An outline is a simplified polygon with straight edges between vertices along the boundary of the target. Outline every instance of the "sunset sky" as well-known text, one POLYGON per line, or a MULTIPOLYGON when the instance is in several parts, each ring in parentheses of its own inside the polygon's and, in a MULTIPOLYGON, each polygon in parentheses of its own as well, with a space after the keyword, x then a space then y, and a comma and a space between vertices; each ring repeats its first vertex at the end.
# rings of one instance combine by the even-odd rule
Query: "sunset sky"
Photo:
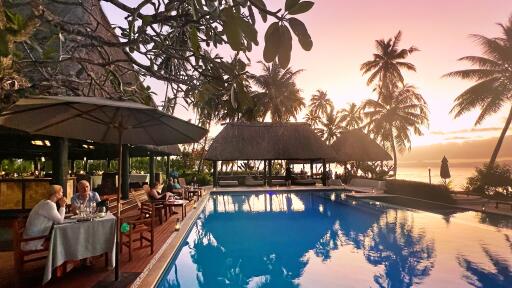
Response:
MULTIPOLYGON (((400 29, 403 33, 401 47, 406 48, 413 45, 421 50, 407 59, 417 66, 417 73, 405 73, 406 81, 416 86, 427 101, 430 109, 430 127, 424 129, 425 136, 413 138, 413 147, 448 141, 460 141, 498 136, 505 119, 508 108, 486 121, 477 128, 473 128, 477 112, 455 119, 449 114, 454 98, 472 83, 458 80, 441 78, 443 74, 457 69, 468 68, 468 64, 456 61, 461 57, 471 55, 480 55, 482 51, 468 34, 481 34, 491 37, 500 35, 500 29, 495 23, 504 23, 512 13, 512 1, 508 0, 390 0, 386 1, 368 0, 333 1, 317 0, 312 10, 298 17, 306 24, 314 42, 313 51, 307 52, 302 50, 294 37, 291 65, 294 69, 305 69, 296 82, 307 102, 316 89, 325 89, 337 108, 342 108, 350 102, 360 103, 369 97, 374 97, 370 87, 366 86, 367 77, 362 76, 359 67, 365 61, 370 60, 375 49, 374 40, 393 37, 400 29)), ((157 94, 156 99, 157 103, 163 100, 166 86, 152 79, 145 80, 157 94)), ((256 62, 262 59, 262 44, 251 53, 252 64, 251 71, 256 73, 261 70, 256 62)), ((180 107, 177 116, 186 119, 194 119, 193 113, 180 107)), ((107 14, 113 23, 120 23, 120 16, 112 13, 113 9, 105 6, 107 14)), ((284 0, 272 0, 267 2, 273 10, 284 7, 284 0)), ((263 35, 269 22, 264 25, 258 17, 259 40, 263 44, 263 35)), ((211 133, 214 135, 220 131, 220 127, 215 127, 211 133)))

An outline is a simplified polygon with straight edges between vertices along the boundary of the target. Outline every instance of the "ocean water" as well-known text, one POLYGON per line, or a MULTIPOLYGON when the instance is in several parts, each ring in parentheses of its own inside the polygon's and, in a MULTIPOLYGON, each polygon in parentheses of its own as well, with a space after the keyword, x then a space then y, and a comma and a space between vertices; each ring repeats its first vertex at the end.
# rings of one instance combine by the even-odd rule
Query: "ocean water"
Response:
MULTIPOLYGON (((429 172, 428 170, 429 166, 422 165, 417 167, 398 167, 397 175, 397 179, 401 179, 424 182, 429 183, 429 172)), ((467 178, 475 174, 475 167, 454 167, 450 169, 451 176, 448 180, 452 182, 451 185, 452 189, 457 190, 462 190, 466 182, 467 178)), ((442 183, 442 180, 440 176, 440 168, 438 167, 435 168, 431 167, 431 183, 436 184, 442 183)))
MULTIPOLYGON (((433 160, 431 161, 405 162, 399 162, 398 164, 397 179, 401 179, 425 182, 429 183, 429 167, 431 170, 431 182, 434 184, 439 184, 443 182, 440 176, 440 169, 441 163, 437 160, 433 160)), ((482 167, 483 163, 488 162, 488 159, 453 159, 449 161, 449 167, 451 175, 450 180, 452 189, 462 191, 468 177, 475 175, 475 167, 482 167)), ((500 163, 510 165, 512 164, 512 159, 505 158, 498 161, 500 163)))

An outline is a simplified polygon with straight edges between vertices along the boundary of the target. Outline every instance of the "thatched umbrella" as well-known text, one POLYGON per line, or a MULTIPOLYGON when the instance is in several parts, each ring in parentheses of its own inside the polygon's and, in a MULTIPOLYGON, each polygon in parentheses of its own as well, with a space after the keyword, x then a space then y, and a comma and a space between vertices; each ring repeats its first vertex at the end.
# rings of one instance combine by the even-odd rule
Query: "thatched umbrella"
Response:
POLYGON ((451 178, 451 176, 448 164, 448 160, 447 160, 446 156, 444 156, 441 162, 440 173, 440 177, 445 181, 450 178, 451 178))
MULTIPOLYGON (((335 155, 329 147, 313 130, 308 123, 297 122, 277 123, 260 122, 244 123, 236 122, 238 123, 228 123, 213 141, 206 155, 205 159, 214 161, 214 185, 216 185, 216 161, 249 160, 269 160, 269 168, 272 160, 322 160, 325 170, 325 159, 332 159, 335 155)), ((325 177, 322 184, 326 185, 325 177)))
POLYGON ((307 123, 290 122, 286 123, 227 123, 221 132, 214 139, 205 157, 206 160, 221 161, 246 160, 311 160, 328 159, 334 157, 334 155, 326 143, 322 141, 307 123))
POLYGON ((380 161, 385 161, 392 160, 391 155, 374 140, 359 129, 355 129, 342 132, 330 146, 336 155, 336 161, 340 162, 353 161, 363 162, 380 161))

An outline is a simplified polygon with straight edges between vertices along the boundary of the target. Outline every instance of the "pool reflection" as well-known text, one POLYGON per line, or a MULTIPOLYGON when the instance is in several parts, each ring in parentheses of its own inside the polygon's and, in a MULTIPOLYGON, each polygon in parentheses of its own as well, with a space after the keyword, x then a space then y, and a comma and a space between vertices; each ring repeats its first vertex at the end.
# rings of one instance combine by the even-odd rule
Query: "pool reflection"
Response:
MULTIPOLYGON (((195 224, 174 265, 169 267, 164 278, 159 283, 158 287, 339 287, 344 283, 350 286, 394 287, 471 285, 481 287, 491 283, 505 283, 510 280, 510 258, 505 259, 495 256, 504 254, 502 247, 495 252, 479 249, 479 253, 488 256, 485 262, 474 248, 467 250, 452 241, 455 235, 468 228, 460 224, 475 215, 453 215, 448 223, 439 215, 393 208, 368 202, 347 200, 340 194, 327 193, 322 197, 308 193, 263 193, 239 195, 217 195, 211 197, 206 209, 195 224), (493 263, 493 269, 481 265, 493 263)), ((494 231, 485 235, 493 239, 503 236, 503 231, 494 231)), ((477 241, 478 233, 473 233, 463 245, 477 241)), ((481 223, 470 226, 482 236, 481 223)))

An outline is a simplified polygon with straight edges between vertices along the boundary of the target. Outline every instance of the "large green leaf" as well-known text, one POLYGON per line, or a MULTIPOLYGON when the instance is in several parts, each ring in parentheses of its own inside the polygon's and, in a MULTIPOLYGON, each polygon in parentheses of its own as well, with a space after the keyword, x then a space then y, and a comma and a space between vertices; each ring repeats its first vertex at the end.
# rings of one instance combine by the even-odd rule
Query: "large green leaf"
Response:
POLYGON ((250 20, 253 25, 255 25, 256 22, 254 12, 252 6, 253 5, 248 5, 248 11, 250 20))
POLYGON ((287 68, 290 62, 291 57, 292 45, 292 38, 291 33, 289 29, 286 25, 281 25, 280 28, 280 44, 278 57, 278 61, 281 68, 283 69, 287 68))
POLYGON ((242 50, 240 25, 239 21, 240 17, 236 16, 232 8, 228 7, 222 9, 222 16, 223 28, 229 45, 234 51, 238 51, 242 50))
MULTIPOLYGON (((253 0, 253 2, 257 5, 256 8, 263 8, 265 9, 267 8, 265 2, 262 0, 253 0)), ((258 9, 261 17, 264 23, 266 23, 267 19, 267 14, 259 9, 258 9)))
POLYGON ((190 30, 189 31, 189 37, 190 45, 195 54, 197 55, 200 53, 200 49, 199 38, 197 30, 195 26, 191 26, 190 30))
POLYGON ((240 24, 240 28, 243 33, 248 40, 256 45, 258 45, 258 40, 257 31, 255 27, 249 22, 241 18, 239 20, 240 24))
POLYGON ((289 11, 297 5, 300 1, 301 0, 286 0, 285 5, 285 11, 289 11))
POLYGON ((309 51, 312 49, 313 43, 310 35, 304 23, 298 19, 293 17, 292 17, 288 19, 290 26, 292 30, 297 37, 301 46, 304 50, 309 51))
POLYGON ((314 2, 310 1, 304 1, 299 3, 289 11, 287 12, 291 15, 295 15, 304 13, 308 11, 314 6, 314 2))
POLYGON ((270 63, 274 61, 279 52, 280 40, 280 31, 279 22, 274 22, 268 27, 266 32, 265 35, 265 44, 263 53, 263 57, 265 62, 270 63))

